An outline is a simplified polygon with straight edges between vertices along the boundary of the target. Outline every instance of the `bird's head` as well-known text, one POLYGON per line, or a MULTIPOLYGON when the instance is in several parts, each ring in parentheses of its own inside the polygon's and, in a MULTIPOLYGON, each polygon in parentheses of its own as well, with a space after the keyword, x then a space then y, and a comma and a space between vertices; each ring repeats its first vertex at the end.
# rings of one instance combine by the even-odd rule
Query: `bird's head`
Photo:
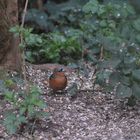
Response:
POLYGON ((54 74, 56 72, 64 72, 66 71, 62 68, 55 68, 54 70, 54 74))

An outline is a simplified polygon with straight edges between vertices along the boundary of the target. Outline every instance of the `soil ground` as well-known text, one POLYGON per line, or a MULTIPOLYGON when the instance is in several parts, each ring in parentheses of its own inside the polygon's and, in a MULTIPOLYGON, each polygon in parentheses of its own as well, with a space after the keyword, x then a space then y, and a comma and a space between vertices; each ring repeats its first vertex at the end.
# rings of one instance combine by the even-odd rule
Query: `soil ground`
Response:
MULTIPOLYGON (((62 92, 65 94, 52 94, 48 86, 47 80, 50 74, 51 74, 51 70, 39 69, 39 67, 27 66, 27 72, 29 80, 31 81, 41 88, 43 92, 42 98, 44 98, 49 109, 49 118, 44 118, 41 123, 39 127, 38 126, 33 135, 29 135, 27 132, 22 135, 13 135, 15 136, 8 135, 2 125, 0 125, 0 140, 29 140, 27 139, 36 140, 140 140, 140 103, 133 107, 128 107, 125 103, 126 99, 121 100, 116 98, 114 93, 108 93, 104 92, 96 85, 94 90, 92 89, 93 85, 93 72, 92 72, 94 68, 88 66, 88 75, 81 72, 67 70, 66 74, 68 78, 68 86, 66 90, 62 92), (68 94, 68 90, 74 82, 78 85, 78 90, 75 97, 73 98, 68 94)), ((0 106, 0 111, 2 112, 4 106, 0 106)))

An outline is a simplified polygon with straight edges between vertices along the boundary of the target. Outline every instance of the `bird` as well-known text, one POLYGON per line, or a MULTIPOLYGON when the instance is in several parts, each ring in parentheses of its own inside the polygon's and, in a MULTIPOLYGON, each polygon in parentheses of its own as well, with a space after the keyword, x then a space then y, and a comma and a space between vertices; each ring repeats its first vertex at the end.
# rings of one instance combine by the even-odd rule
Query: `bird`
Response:
POLYGON ((67 84, 67 78, 65 74, 65 72, 63 68, 56 68, 53 70, 53 74, 49 77, 49 87, 54 91, 52 92, 56 92, 60 90, 64 90, 66 88, 67 84))

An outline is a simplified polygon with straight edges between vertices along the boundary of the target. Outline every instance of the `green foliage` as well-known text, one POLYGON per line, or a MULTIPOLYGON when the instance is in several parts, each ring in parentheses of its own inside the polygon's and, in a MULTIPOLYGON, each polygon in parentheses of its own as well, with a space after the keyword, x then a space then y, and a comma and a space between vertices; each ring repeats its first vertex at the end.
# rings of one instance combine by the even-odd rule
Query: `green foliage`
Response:
POLYGON ((14 83, 12 79, 8 79, 4 81, 4 83, 6 87, 10 87, 14 85, 14 83))
POLYGON ((26 55, 26 59, 31 62, 36 63, 56 62, 65 64, 72 63, 81 58, 82 54, 81 43, 80 45, 79 39, 80 35, 75 34, 75 32, 73 32, 77 26, 80 27, 79 22, 83 21, 82 20, 83 15, 81 10, 83 5, 89 0, 76 0, 78 1, 72 0, 67 0, 61 2, 49 1, 44 5, 44 9, 46 9, 47 13, 43 11, 39 11, 38 9, 32 9, 32 8, 28 10, 25 21, 28 23, 31 23, 31 25, 35 25, 35 31, 40 31, 40 29, 48 33, 45 35, 41 35, 43 42, 39 44, 33 45, 29 45, 27 46, 26 55), (55 40, 56 36, 61 40, 55 40), (65 38, 62 42, 61 38, 65 38), (47 31, 52 32, 50 33, 47 31))
POLYGON ((19 46, 21 49, 25 49, 26 46, 32 46, 37 45, 41 43, 42 43, 42 38, 39 36, 41 35, 35 34, 32 33, 33 29, 31 28, 23 28, 19 26, 15 26, 11 28, 10 31, 10 32, 14 33, 17 37, 18 36, 22 35, 23 40, 22 45, 20 42, 19 46))
POLYGON ((58 33, 51 33, 49 34, 44 36, 43 42, 41 50, 39 50, 40 55, 43 56, 45 60, 43 61, 50 62, 56 62, 66 64, 80 58, 81 56, 81 48, 80 44, 78 40, 79 39, 74 36, 70 37, 63 36, 65 35, 58 33))
MULTIPOLYGON (((59 2, 55 0, 51 1, 47 0, 49 1, 44 5, 44 9, 48 12, 40 11, 37 9, 29 9, 26 18, 27 22, 35 23, 41 30, 54 32, 54 35, 56 31, 63 34, 64 32, 66 39, 67 37, 66 32, 73 30, 79 30, 83 34, 79 36, 82 41, 84 59, 91 61, 96 64, 100 54, 101 46, 107 38, 108 39, 114 42, 121 43, 123 39, 123 41, 131 40, 135 40, 136 42, 140 42, 140 37, 137 31, 136 35, 134 30, 133 32, 132 25, 139 30, 138 25, 139 27, 139 22, 136 20, 135 22, 135 12, 132 6, 127 3, 124 3, 123 0, 115 1, 107 0, 102 2, 95 0, 76 0, 78 1, 72 0, 61 1, 59 2), (128 23, 129 19, 134 19, 135 25, 131 24, 132 20, 128 23)), ((69 63, 64 61, 58 53, 59 51, 52 52, 52 54, 49 53, 49 55, 46 53, 47 47, 43 45, 35 45, 26 52, 27 59, 31 62, 40 62, 42 63, 47 61, 63 63, 69 63), (62 59, 62 62, 58 61, 62 59)), ((110 49, 105 43, 104 48, 106 49, 110 49)), ((69 57, 64 59, 71 61, 70 58, 74 56, 69 57)), ((75 36, 74 32, 72 36, 75 36)), ((109 53, 103 52, 109 55, 109 53)), ((110 47, 114 50, 115 48, 110 47)), ((61 55, 61 50, 60 53, 61 55)))
MULTIPOLYGON (((93 21, 93 25, 89 26, 88 28, 92 29, 91 38, 95 38, 100 41, 97 42, 102 46, 102 51, 101 53, 101 49, 99 54, 103 56, 102 60, 98 59, 97 67, 98 69, 96 82, 101 85, 108 90, 113 90, 115 86, 116 88, 116 92, 118 97, 124 98, 128 97, 130 98, 133 96, 138 99, 140 99, 140 84, 139 86, 140 79, 139 74, 140 76, 140 55, 139 51, 140 49, 139 45, 140 23, 139 25, 140 19, 136 16, 135 11, 132 6, 127 3, 121 2, 123 3, 113 3, 109 2, 104 4, 99 3, 97 0, 90 0, 83 8, 83 10, 86 14, 86 19, 89 20, 89 19, 93 21)), ((84 28, 87 28, 85 24, 84 28)), ((95 47, 98 48, 97 44, 95 47)))
MULTIPOLYGON (((7 108, 9 109, 5 111, 4 120, 4 122, 3 123, 7 130, 10 134, 13 134, 20 130, 23 125, 27 126, 29 125, 31 120, 36 120, 41 119, 47 115, 49 114, 43 111, 43 110, 47 108, 46 104, 40 97, 40 95, 41 91, 36 87, 34 86, 30 88, 29 93, 25 93, 23 92, 19 93, 11 92, 7 92, 4 94, 5 98, 5 101, 9 103, 10 104, 10 108, 7 108)), ((32 125, 33 127, 33 124, 32 125)))
POLYGON ((29 9, 26 16, 25 21, 25 22, 34 23, 38 28, 45 29, 46 32, 49 27, 50 26, 51 26, 49 21, 48 16, 45 12, 35 9, 29 9))
POLYGON ((14 134, 17 130, 17 129, 21 124, 26 122, 26 118, 23 116, 18 116, 15 114, 11 112, 7 112, 6 116, 5 114, 5 118, 4 125, 5 125, 7 129, 10 134, 14 134))
POLYGON ((41 30, 54 32, 54 31, 62 29, 62 31, 65 27, 69 27, 72 25, 76 26, 79 20, 79 15, 81 18, 81 10, 82 6, 89 0, 66 0, 59 3, 60 2, 56 1, 48 0, 48 1, 44 6, 45 11, 47 11, 46 13, 37 9, 32 9, 32 8, 28 10, 26 17, 26 22, 31 24, 35 26, 37 30, 38 29, 42 29, 41 30))
POLYGON ((41 35, 42 42, 39 43, 41 44, 30 45, 26 51, 26 59, 31 62, 45 63, 46 62, 56 62, 66 64, 75 60, 79 59, 81 56, 81 48, 80 44, 78 40, 75 36, 71 37, 66 37, 65 35, 58 33, 51 33, 47 35, 45 34, 41 35))
POLYGON ((1 70, 0 72, 2 75, 0 77, 0 95, 2 95, 3 97, 4 93, 11 91, 15 91, 14 90, 18 89, 16 82, 17 84, 18 82, 18 85, 22 86, 23 84, 23 79, 19 78, 18 75, 9 73, 7 73, 7 71, 2 72, 1 70))
POLYGON ((33 29, 31 28, 27 28, 27 29, 17 26, 12 28, 11 27, 10 32, 16 33, 14 34, 17 35, 23 34, 23 40, 22 44, 19 45, 21 49, 23 49, 25 50, 25 54, 26 60, 28 60, 30 62, 39 63, 52 62, 56 62, 60 63, 67 64, 81 58, 82 48, 81 50, 81 45, 80 43, 78 34, 76 34, 76 32, 72 34, 66 35, 64 33, 56 32, 45 34, 40 35, 32 33, 33 29), (25 48, 26 45, 26 50, 25 48))

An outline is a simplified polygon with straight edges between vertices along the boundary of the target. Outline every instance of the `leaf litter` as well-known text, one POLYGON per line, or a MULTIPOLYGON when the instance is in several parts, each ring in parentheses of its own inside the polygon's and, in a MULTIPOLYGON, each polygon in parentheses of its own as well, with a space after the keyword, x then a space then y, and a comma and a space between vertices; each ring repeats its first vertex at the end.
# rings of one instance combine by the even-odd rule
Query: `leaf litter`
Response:
MULTIPOLYGON (((49 118, 44 118, 40 124, 36 128, 32 135, 27 132, 21 135, 18 134, 11 136, 7 134, 1 123, 0 126, 0 140, 24 140, 28 139, 41 140, 140 140, 140 103, 133 107, 128 107, 125 103, 127 99, 117 99, 114 92, 108 93, 105 92, 96 84, 93 91, 94 77, 94 67, 87 64, 88 71, 88 75, 84 75, 84 72, 80 72, 77 70, 71 71, 67 71, 66 74, 68 78, 68 85, 66 91, 63 91, 63 94, 55 94, 57 95, 52 94, 48 86, 48 78, 53 70, 45 69, 41 70, 41 67, 36 67, 35 65, 31 65, 27 64, 27 71, 28 79, 41 88, 43 92, 42 96, 45 100, 48 107, 49 114, 49 118), (77 88, 71 92, 76 93, 76 97, 75 95, 73 99, 69 93, 69 90, 74 83, 74 86, 76 82, 77 88)), ((0 106, 0 117, 2 117, 2 112, 5 106, 0 106)))

